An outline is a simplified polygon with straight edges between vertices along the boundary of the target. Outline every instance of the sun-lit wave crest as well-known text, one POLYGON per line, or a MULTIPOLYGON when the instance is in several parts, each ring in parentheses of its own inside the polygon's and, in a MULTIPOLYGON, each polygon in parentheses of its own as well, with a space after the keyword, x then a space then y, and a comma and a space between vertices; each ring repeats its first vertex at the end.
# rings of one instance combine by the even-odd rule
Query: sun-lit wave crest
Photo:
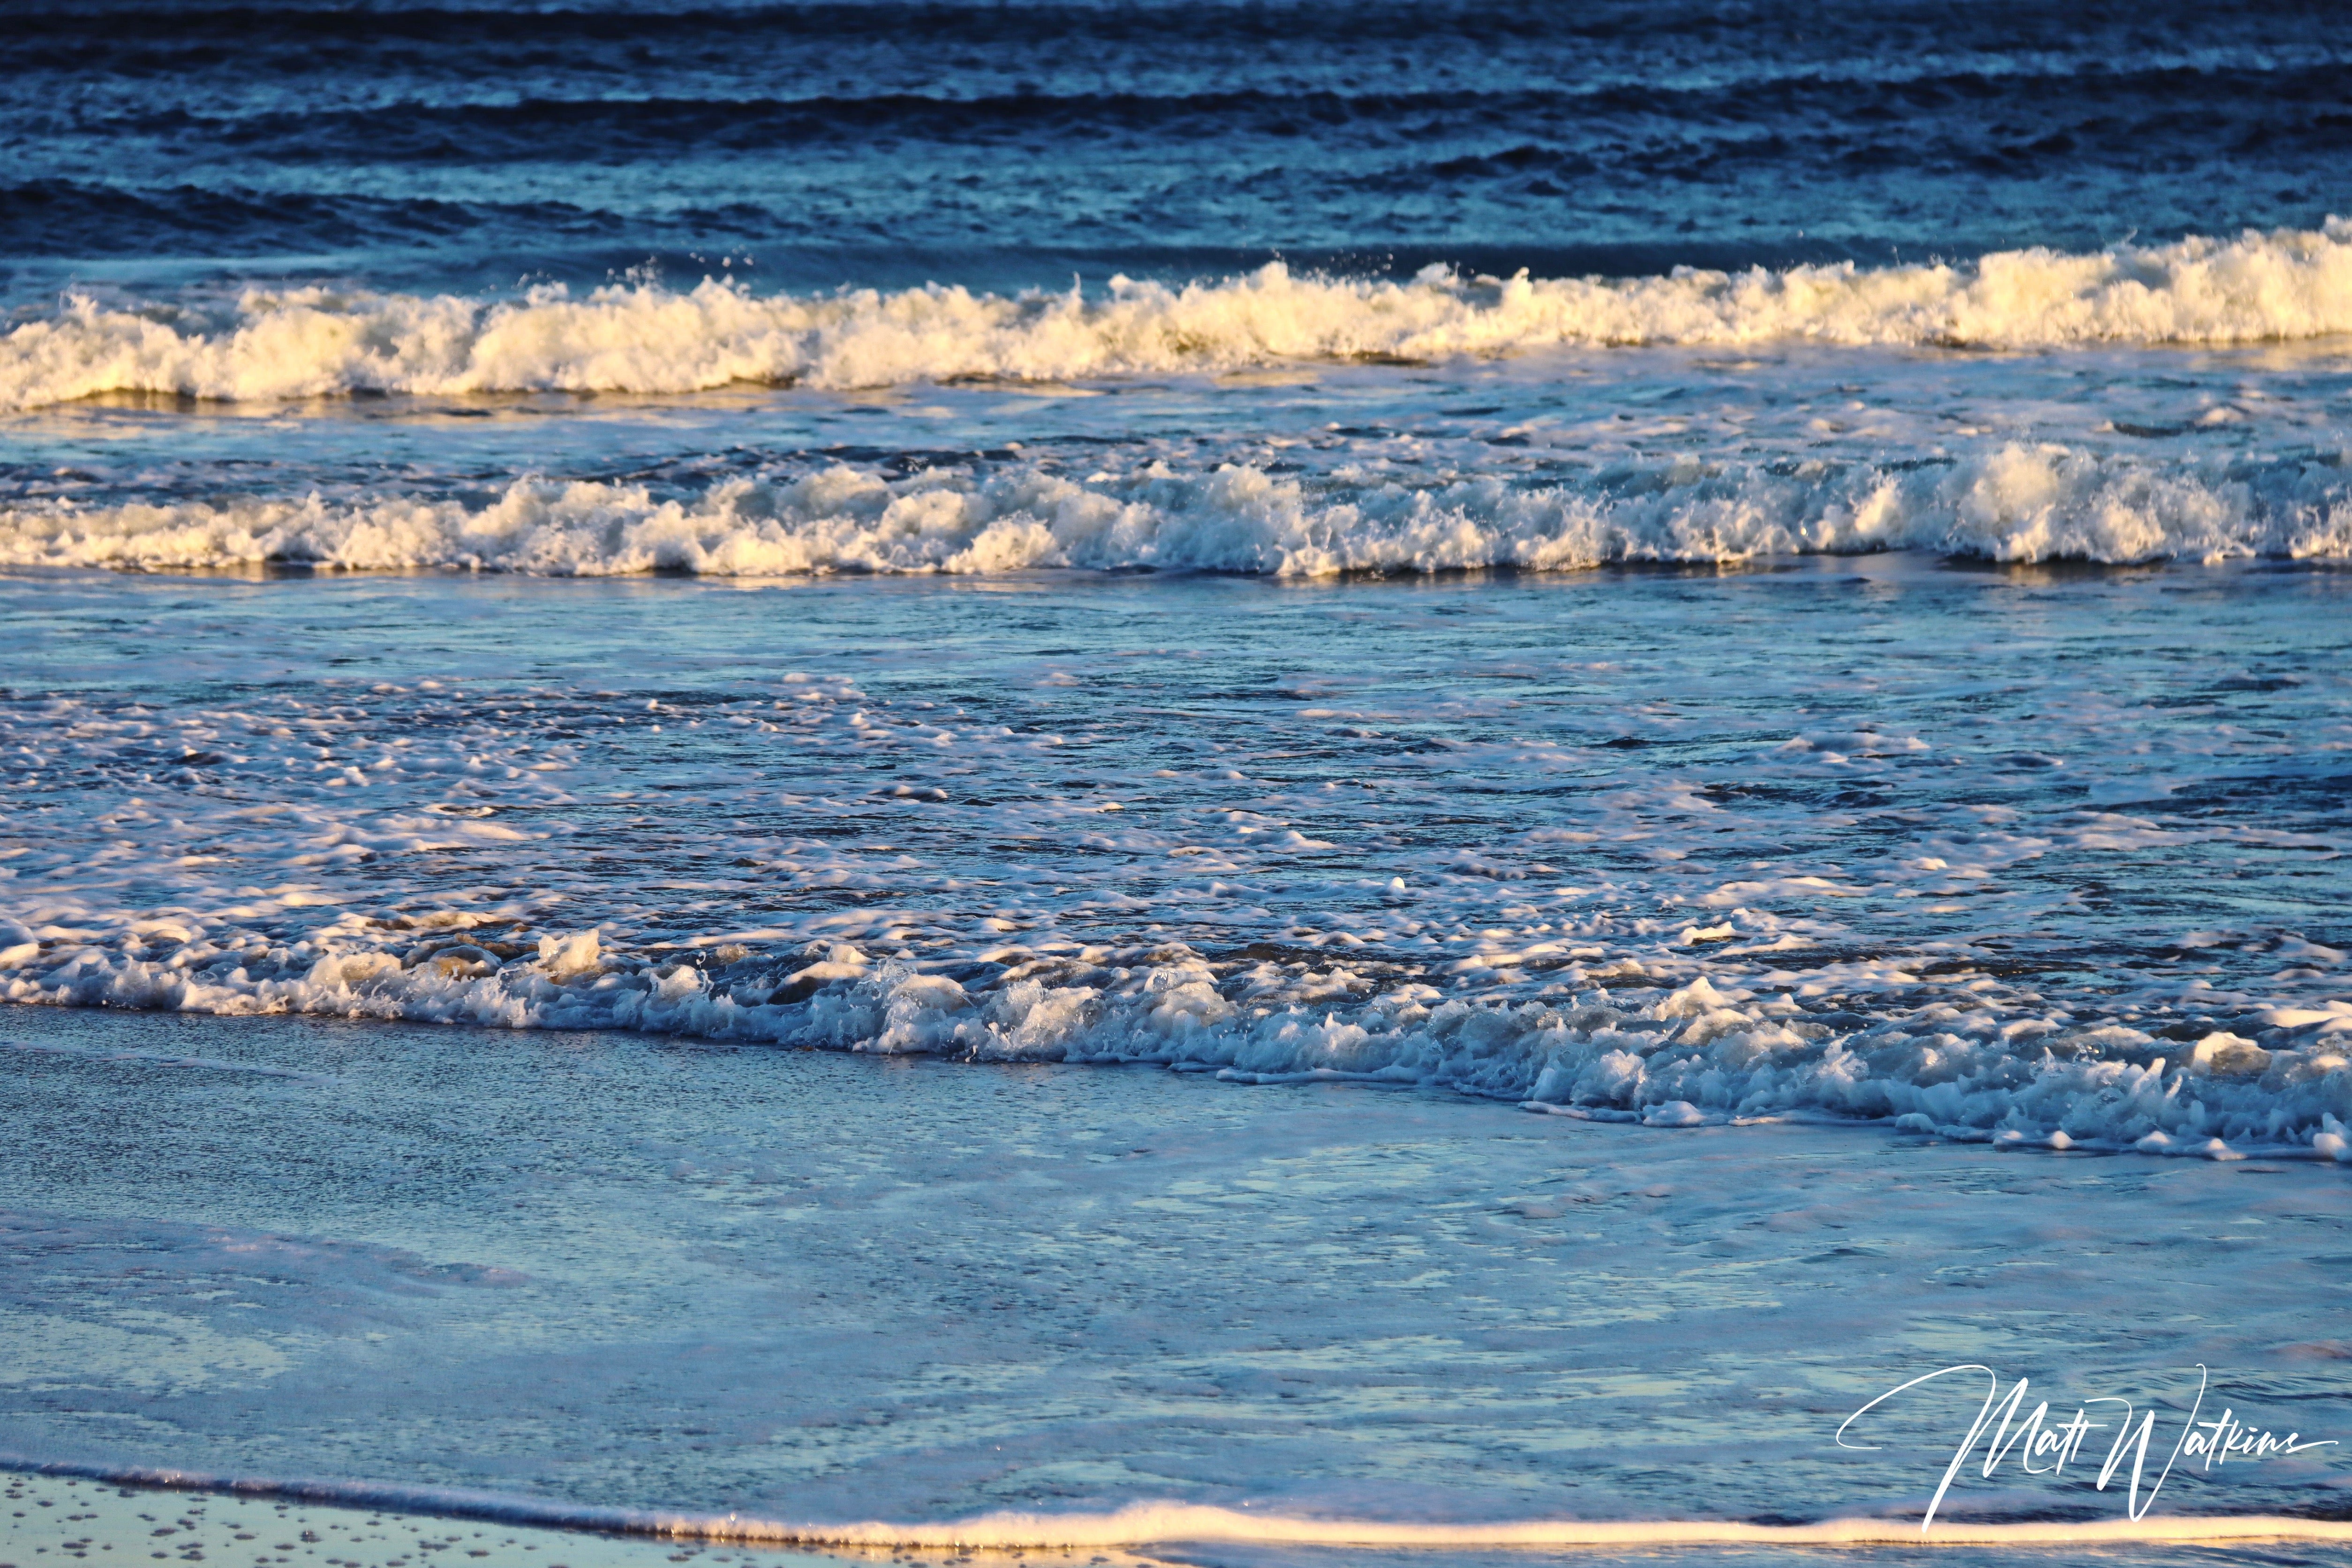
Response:
POLYGON ((1405 282, 1297 276, 1277 262, 1239 278, 1178 286, 1114 278, 1107 295, 1037 292, 1007 297, 936 284, 893 292, 855 288, 822 295, 761 295, 728 279, 683 289, 620 284, 577 296, 553 286, 507 300, 310 288, 248 291, 224 315, 181 307, 130 309, 82 295, 0 337, 0 407, 30 407, 115 392, 250 401, 377 393, 446 395, 553 390, 679 394, 743 382, 848 388, 979 377, 1057 379, 1229 370, 1282 361, 1499 355, 1567 345, 1822 343, 2036 348, 2097 343, 2252 342, 2352 332, 2352 220, 2330 217, 2323 226, 2069 254, 2041 248, 1988 254, 1973 260, 1864 268, 1850 263, 1615 279, 1468 279, 1434 266, 1405 282))
POLYGON ((2052 444, 2012 443, 1936 464, 1683 462, 1529 483, 1489 475, 1415 485, 1383 477, 1305 479, 1231 464, 1184 472, 1156 462, 1125 474, 1073 478, 1035 463, 892 478, 843 464, 778 480, 730 479, 686 494, 658 494, 642 484, 520 479, 487 504, 395 494, 233 499, 91 506, 47 501, 0 509, 0 563, 21 566, 217 570, 283 562, 348 570, 438 568, 579 576, 667 572, 749 578, 835 572, 982 574, 1042 568, 1240 572, 1293 577, 1475 569, 1570 570, 1618 563, 1724 563, 1766 556, 1908 550, 2008 562, 2345 558, 2352 553, 2352 479, 2341 467, 2293 459, 2157 459, 2052 444))

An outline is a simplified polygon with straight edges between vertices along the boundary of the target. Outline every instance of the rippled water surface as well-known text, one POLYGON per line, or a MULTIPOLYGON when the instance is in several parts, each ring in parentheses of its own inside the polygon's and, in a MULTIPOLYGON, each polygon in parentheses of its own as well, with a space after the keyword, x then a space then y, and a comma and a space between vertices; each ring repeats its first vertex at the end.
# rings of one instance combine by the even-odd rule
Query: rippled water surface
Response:
MULTIPOLYGON (((632 1037, 47 1011, 12 1019, 5 1055, 8 1296, 0 1304, 0 1431, 46 1458, 274 1479, 359 1480, 368 1502, 503 1510, 487 1527, 619 1510, 844 1532, 859 1524, 934 1563, 947 1542, 1129 1542, 1147 1562, 1248 1564, 1591 1563, 1602 1552, 1445 1547, 1443 1531, 1522 1521, 1654 1521, 1663 1541, 1631 1560, 1700 1564, 1911 1560, 1919 1548, 1678 1547, 1676 1521, 1858 1519, 1908 1535, 1983 1394, 1976 1378, 1929 1390, 1840 1448, 1838 1423, 1903 1377, 1973 1356, 2030 1379, 2033 1400, 2126 1396, 2176 1438, 2209 1363, 2217 1402, 2276 1430, 2330 1431, 2342 1384, 2324 1318, 2347 1226, 2336 1185, 2280 1163, 2049 1155, 1793 1125, 1665 1131, 1525 1115, 1505 1105, 1343 1084, 1245 1086, 1141 1068, 953 1063, 648 1043, 632 1037), (1436 1530, 1441 1544, 1404 1550, 1246 1539, 1252 1516, 1436 1530), (1211 1542, 1108 1517, 1136 1502, 1229 1510, 1211 1542)), ((2328 1451, 2179 1471, 2160 1491, 2157 1516, 2320 1512, 2341 1494, 2328 1451)), ((2007 1465, 1954 1485, 1947 1521, 2120 1519, 2124 1481, 2098 1491, 2095 1468, 2028 1478, 2007 1465)), ((2044 1561, 2342 1561, 2325 1541, 2194 1547, 2073 1542, 2044 1561)), ((1937 1561, 2011 1563, 2035 1554, 1938 1542, 1937 1561)), ((352 1516, 324 1550, 382 1561, 352 1516)))
MULTIPOLYGON (((2352 1154, 2351 793, 2352 33, 2327 5, 448 4, 11 5, 0 73, 0 1458, 325 1481, 335 1498, 590 1525, 646 1509, 897 1547, 1092 1542, 1190 1562, 1498 1561, 1505 1534, 1616 1521, 1667 1562, 1721 1521, 1821 1527, 1924 1511, 1951 1412, 1923 1406, 1872 1457, 1832 1436, 1862 1399, 1940 1363, 1992 1363, 2060 1400, 2128 1394, 2180 1415, 2196 1365, 2242 1415, 2347 1442, 2340 1187, 2352 1154)), ((2296 1562, 2341 1547, 2338 1448, 2184 1479, 2164 1509, 2300 1519, 2296 1562)), ((1954 1507, 2127 1563, 2238 1550, 2048 1535, 2119 1511, 2112 1490, 2013 1474, 1954 1507)), ((1779 1534, 1736 1561, 1816 1561, 1819 1540, 1779 1534)))
POLYGON ((5 714, 20 824, 12 989, 20 998, 578 1025, 987 1057, 1164 1059, 1254 1073, 1346 1072, 1450 1083, 1597 1115, 1748 1116, 1795 1110, 1912 1118, 1979 1136, 2330 1144, 2340 1084, 2344 799, 2343 584, 2335 573, 2266 567, 2076 573, 1941 567, 1891 559, 1784 569, 1295 585, 1234 578, 603 584, 371 577, 248 583, 53 576, 16 588, 25 689, 5 714))
POLYGON ((2326 6, 1958 6, 1933 1, 1856 10, 1696 4, 1272 5, 598 5, 558 11, 493 5, 341 8, 139 5, 15 7, 5 124, 12 263, 30 279, 81 270, 199 271, 189 263, 351 265, 432 287, 502 288, 535 267, 588 280, 656 255, 682 268, 743 257, 785 285, 1054 282, 1056 269, 1253 265, 1275 247, 1355 268, 1447 259, 1550 273, 1948 254, 2316 223, 2339 211, 2348 39, 2326 6))

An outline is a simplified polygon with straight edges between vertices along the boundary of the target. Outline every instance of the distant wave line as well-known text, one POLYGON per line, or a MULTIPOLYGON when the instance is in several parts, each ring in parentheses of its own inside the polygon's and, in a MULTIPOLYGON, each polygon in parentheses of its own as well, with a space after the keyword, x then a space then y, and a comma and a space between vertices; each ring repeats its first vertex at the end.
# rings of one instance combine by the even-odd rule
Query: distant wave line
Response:
POLYGON ((307 288, 248 291, 227 312, 125 308, 82 293, 0 337, 0 407, 27 408, 117 392, 244 401, 397 393, 440 395, 560 390, 677 394, 745 383, 845 389, 974 378, 1055 380, 1232 370, 1282 362, 1496 357, 1559 347, 1767 344, 2049 349, 2094 344, 2246 343, 2352 333, 2352 220, 2331 216, 2324 226, 2074 254, 2038 249, 1989 253, 1970 262, 1862 267, 1852 262, 1612 279, 1466 278, 1436 265, 1404 281, 1296 275, 1277 261, 1242 277, 1177 286, 1114 277, 1108 293, 977 294, 958 285, 762 296, 727 278, 679 290, 653 284, 607 286, 578 297, 555 285, 507 300, 307 288))

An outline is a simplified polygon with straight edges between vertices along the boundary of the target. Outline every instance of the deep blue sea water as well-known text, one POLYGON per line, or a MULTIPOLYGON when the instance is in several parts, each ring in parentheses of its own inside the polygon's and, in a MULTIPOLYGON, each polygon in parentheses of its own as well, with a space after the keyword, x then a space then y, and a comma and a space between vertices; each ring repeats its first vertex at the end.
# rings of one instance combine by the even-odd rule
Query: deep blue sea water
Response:
MULTIPOLYGON (((1832 1518, 1920 1501, 1906 1468, 1835 1469, 1815 1427, 1918 1357, 2006 1360, 2091 1388, 2210 1360, 2317 1429, 2345 1411, 2336 1239, 2352 1111, 2352 31, 2336 7, 1664 5, 5 6, 0 17, 0 981, 16 1146, 0 1447, 23 1457, 531 1495, 548 1503, 837 1522, 1195 1502, 1384 1520, 1832 1518), (969 1335, 951 1280, 1095 1269, 1129 1247, 1151 1259, 969 1335), (822 1194, 854 1165, 867 1184, 777 1284, 775 1190, 822 1194), (1190 1163, 1022 1184, 1114 1128, 1138 1155, 1181 1127, 1190 1163), (945 1206, 914 1284, 865 1259, 929 1194, 945 1206), (1590 1418, 1505 1393, 1568 1345, 1590 1418), (372 1405, 333 1365, 373 1355, 428 1369, 372 1405), (1771 1474, 1678 1438, 1693 1399, 1771 1474), (423 1315, 332 1305, 405 1291, 415 1264, 450 1303, 423 1315), (1652 1435, 1563 1481, 1591 1421, 1652 1435), (239 1296, 227 1258, 277 1250, 294 1282, 239 1296), (2196 1305, 2251 1277, 2277 1296, 2242 1323, 2196 1305), (405 1219, 406 1173, 457 1149, 461 1164, 405 1219), (787 1047, 926 1060, 917 1075, 847 1059, 815 1070, 787 1047), (992 1124, 1005 1084, 1050 1085, 1050 1106, 992 1124), (691 1106, 608 1105, 602 1073, 691 1106), (542 1185, 566 1193, 552 1230, 513 1220, 542 1185), (903 1343, 846 1338, 877 1310, 908 1319, 903 1343), (1822 1318, 1809 1269, 1871 1310, 1822 1318), (535 1282, 511 1311, 466 1268, 535 1282)), ((2340 1517, 2340 1467, 2307 1458, 2196 1507, 2340 1517)), ((2051 1516, 2030 1488, 1978 1500, 2011 1523, 2051 1516)))
POLYGON ((1873 265, 2044 245, 2069 251, 2277 226, 2312 230, 2344 206, 2347 36, 2330 5, 1948 5, 1658 4, 228 5, 108 4, 9 7, 11 68, 0 91, 12 306, 30 307, 60 278, 356 279, 378 287, 495 292, 529 272, 584 285, 650 260, 688 283, 728 256, 767 287, 1062 287, 1070 271, 1177 277, 1239 272, 1275 257, 1349 276, 1409 274, 1429 261, 1543 277, 1853 260, 1873 265))

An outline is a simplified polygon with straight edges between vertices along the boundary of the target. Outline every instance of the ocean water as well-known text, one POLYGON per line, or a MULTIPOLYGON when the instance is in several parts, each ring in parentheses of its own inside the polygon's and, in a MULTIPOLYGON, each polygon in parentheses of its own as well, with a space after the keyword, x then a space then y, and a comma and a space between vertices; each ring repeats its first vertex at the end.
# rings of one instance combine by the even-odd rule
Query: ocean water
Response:
POLYGON ((353 574, 257 582, 55 574, 8 584, 9 657, 26 689, 0 715, 20 836, 9 865, 5 994, 21 1002, 582 1027, 982 1059, 1149 1061, 1265 1080, 1323 1075, 1441 1086, 1588 1117, 1716 1121, 1789 1115, 1866 1116, 1970 1139, 2335 1157, 2345 1152, 2343 871, 2352 581, 2267 563, 2093 574, 1964 567, 1906 553, 1702 573, 1620 571, 1325 584, 1219 574, 548 582, 513 574, 353 574))
MULTIPOLYGON (((2352 1426, 2333 1279, 2351 1139, 2352 36, 2326 6, 841 5, 10 6, 0 135, 0 994, 13 1143, 0 1449, 90 1476, 182 1472, 562 1523, 737 1519, 816 1542, 1192 1548, 1264 1565, 1323 1552, 1565 1550, 1602 1526, 1677 1552, 1724 1521, 1803 1531, 1927 1506, 1919 1457, 1846 1461, 1821 1422, 1935 1364, 1983 1361, 2086 1388, 2210 1370, 2305 1433, 2352 1426), (908 1283, 871 1258, 930 1205, 943 1230, 908 1283), (784 1227, 854 1167, 872 1189, 819 1231, 784 1227), (2248 1324, 2195 1327, 2250 1274, 2276 1295, 2248 1324), (1187 1169, 1095 1159, 1104 1128, 1139 1157, 1185 1128, 1187 1169), (1050 1310, 1020 1281, 1128 1260, 1050 1310), (955 1280, 1024 1306, 975 1341, 955 1280), (1335 1208, 1376 1198, 1398 1229, 1370 1252, 1335 1208), (566 1194, 554 1230, 515 1229, 542 1186, 566 1194), (1874 1310, 1823 1319, 1808 1271, 1874 1310), (1576 1430, 1649 1433, 1603 1458, 1576 1430)), ((2250 1467, 2185 1512, 2341 1520, 2339 1447, 2250 1467)), ((2017 1484, 1966 1516, 2032 1532, 2115 1510, 2017 1484)))
MULTIPOLYGON (((647 1043, 616 1030, 506 1033, 283 1016, 244 1019, 56 1009, 11 1026, 0 1424, 11 1458, 121 1479, 238 1479, 266 1501, 450 1511, 487 1527, 630 1524, 696 1537, 789 1537, 919 1558, 1057 1546, 1138 1563, 1244 1564, 1917 1562, 1920 1515, 1984 1394, 1980 1377, 1951 1381, 1835 1444, 1838 1424, 1899 1380, 1966 1360, 2000 1366, 2063 1420, 2087 1396, 2126 1397, 2159 1415, 2141 1503, 2213 1368, 2207 1407, 2324 1440, 2342 1431, 2341 1273, 2352 1226, 2335 1173, 2295 1163, 2023 1152, 1884 1131, 1787 1123, 1669 1130, 1524 1113, 1507 1102, 1330 1082, 1258 1087, 1150 1068, 647 1043)), ((2126 1475, 2095 1489, 2105 1431, 2063 1476, 1969 1467, 1945 1500, 1933 1543, 1937 1562, 2342 1563, 2340 1449, 2175 1468, 2136 1532, 2125 1516, 2126 1475), (2166 1544, 2163 1532, 2219 1526, 2258 1539, 2166 1544)))

